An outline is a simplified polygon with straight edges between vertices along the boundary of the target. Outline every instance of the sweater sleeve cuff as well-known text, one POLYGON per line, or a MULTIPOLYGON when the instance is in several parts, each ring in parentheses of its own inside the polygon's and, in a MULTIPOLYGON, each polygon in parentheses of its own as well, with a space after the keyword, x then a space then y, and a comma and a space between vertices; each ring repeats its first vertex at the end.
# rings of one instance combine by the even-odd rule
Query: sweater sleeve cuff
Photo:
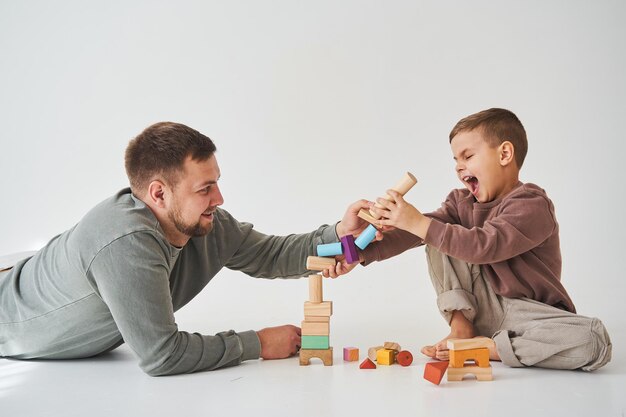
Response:
POLYGON ((339 222, 335 223, 335 224, 324 227, 321 238, 323 244, 324 243, 331 243, 336 242, 340 240, 336 232, 336 227, 339 222))
POLYGON ((241 361, 256 359, 260 357, 261 348, 260 341, 257 334, 255 330, 248 330, 250 331, 239 332, 238 335, 242 345, 242 352, 241 361))
POLYGON ((431 223, 428 229, 428 231, 424 239, 425 243, 434 247, 440 250, 445 232, 446 226, 445 224, 435 219, 431 219, 431 223))

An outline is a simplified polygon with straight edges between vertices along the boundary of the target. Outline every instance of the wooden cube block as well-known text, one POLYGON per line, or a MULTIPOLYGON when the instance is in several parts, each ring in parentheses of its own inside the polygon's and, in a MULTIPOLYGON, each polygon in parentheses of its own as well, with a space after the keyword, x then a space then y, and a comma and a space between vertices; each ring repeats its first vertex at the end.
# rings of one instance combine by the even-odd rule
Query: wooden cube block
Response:
POLYGON ((324 301, 320 303, 316 303, 306 302, 304 304, 304 313, 305 317, 310 316, 324 316, 328 317, 332 315, 332 301, 324 301))
POLYGON ((316 350, 325 349, 329 349, 330 345, 329 344, 329 336, 317 335, 301 335, 301 349, 312 349, 316 350))
POLYGON ((359 257, 357 249, 353 235, 347 235, 340 238, 342 246, 346 261, 350 264, 354 263, 359 262, 359 257))
POLYGON ((437 361, 426 363, 424 370, 424 379, 428 380, 434 384, 439 385, 449 365, 448 361, 437 361))
POLYGON ((382 348, 384 349, 379 349, 377 352, 377 363, 380 365, 392 365, 395 361, 395 352, 392 350, 382 348))
POLYGON ((329 322, 310 322, 305 320, 301 322, 301 335, 311 335, 328 336, 330 333, 329 322))
POLYGON ((344 347, 343 352, 344 361, 358 361, 359 359, 359 349, 355 347, 344 347))
POLYGON ((477 349, 457 350, 449 350, 450 363, 450 367, 460 368, 464 366, 465 362, 469 360, 473 360, 477 366, 482 367, 490 367, 489 356, 489 348, 475 348, 477 349))
POLYGON ((329 268, 335 266, 336 262, 334 258, 326 258, 320 257, 310 256, 307 257, 306 268, 309 270, 316 270, 321 271, 329 268))
POLYGON ((302 366, 309 366, 311 358, 320 358, 325 366, 333 366, 333 348, 329 347, 328 349, 313 349, 301 349, 299 354, 300 364, 302 366))
POLYGON ((492 370, 491 366, 488 367, 470 366, 467 365, 459 368, 449 367, 448 370, 448 375, 447 377, 448 381, 461 381, 465 375, 469 374, 474 375, 478 381, 489 381, 493 380, 492 370))
POLYGON ((376 364, 369 359, 371 358, 367 358, 359 365, 360 369, 377 369, 376 364))

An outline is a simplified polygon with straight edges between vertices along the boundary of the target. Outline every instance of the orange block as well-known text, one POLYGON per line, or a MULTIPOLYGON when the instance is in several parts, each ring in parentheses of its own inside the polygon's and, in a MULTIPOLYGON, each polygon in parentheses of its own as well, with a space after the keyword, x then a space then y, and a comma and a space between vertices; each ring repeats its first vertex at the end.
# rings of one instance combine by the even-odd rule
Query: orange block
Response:
POLYGON ((424 370, 424 379, 428 380, 434 384, 439 385, 448 367, 449 363, 448 361, 437 361, 435 362, 430 362, 426 363, 424 370))
POLYGON ((477 366, 484 368, 490 366, 489 359, 489 348, 475 348, 477 349, 457 350, 449 350, 450 358, 450 367, 459 368, 463 367, 467 360, 474 360, 477 366))
POLYGON ((402 366, 408 366, 412 364, 413 358, 413 357, 410 351, 404 350, 396 354, 396 362, 400 364, 402 366))

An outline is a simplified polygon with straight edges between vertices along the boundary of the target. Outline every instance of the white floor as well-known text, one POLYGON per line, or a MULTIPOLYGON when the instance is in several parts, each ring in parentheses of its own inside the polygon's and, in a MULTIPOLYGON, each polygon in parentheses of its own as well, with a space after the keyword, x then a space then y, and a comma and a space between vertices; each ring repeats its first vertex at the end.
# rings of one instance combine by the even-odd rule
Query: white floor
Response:
MULTIPOLYGON (((151 378, 141 372, 131 351, 126 347, 98 358, 70 361, 17 361, 0 359, 0 415, 4 417, 71 416, 170 416, 185 413, 209 416, 224 413, 233 416, 253 415, 292 416, 346 416, 351 415, 374 416, 526 416, 624 416, 626 412, 626 360, 623 347, 626 334, 622 331, 612 334, 614 347, 613 360, 607 367, 593 373, 531 369, 513 369, 493 362, 494 381, 481 383, 473 379, 460 382, 443 381, 439 387, 423 379, 424 358, 418 356, 418 346, 402 346, 414 352, 415 360, 410 367, 382 366, 375 370, 359 370, 357 362, 344 362, 341 356, 342 346, 335 346, 334 367, 325 367, 315 359, 309 367, 300 367, 296 358, 277 361, 249 361, 238 367, 216 371, 169 377, 151 378)), ((362 359, 368 346, 360 346, 362 359)))

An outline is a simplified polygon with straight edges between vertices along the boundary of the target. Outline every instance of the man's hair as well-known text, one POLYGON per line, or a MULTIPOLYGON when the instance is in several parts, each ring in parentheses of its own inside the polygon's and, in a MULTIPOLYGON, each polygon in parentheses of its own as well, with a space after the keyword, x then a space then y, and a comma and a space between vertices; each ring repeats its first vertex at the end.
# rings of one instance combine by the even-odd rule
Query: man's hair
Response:
POLYGON ((449 136, 450 143, 455 136, 460 133, 480 129, 486 142, 492 147, 498 146, 505 141, 511 142, 514 147, 514 153, 515 159, 518 169, 522 167, 528 148, 527 138, 525 130, 522 124, 515 114, 509 110, 497 108, 491 108, 468 116, 460 120, 453 128, 449 136))
POLYGON ((170 122, 159 122, 148 127, 136 137, 129 142, 125 152, 125 166, 132 192, 136 195, 141 195, 146 191, 149 184, 155 177, 159 177, 173 187, 177 184, 184 162, 189 156, 196 161, 204 161, 211 157, 217 149, 212 140, 194 129, 182 124, 170 122))

